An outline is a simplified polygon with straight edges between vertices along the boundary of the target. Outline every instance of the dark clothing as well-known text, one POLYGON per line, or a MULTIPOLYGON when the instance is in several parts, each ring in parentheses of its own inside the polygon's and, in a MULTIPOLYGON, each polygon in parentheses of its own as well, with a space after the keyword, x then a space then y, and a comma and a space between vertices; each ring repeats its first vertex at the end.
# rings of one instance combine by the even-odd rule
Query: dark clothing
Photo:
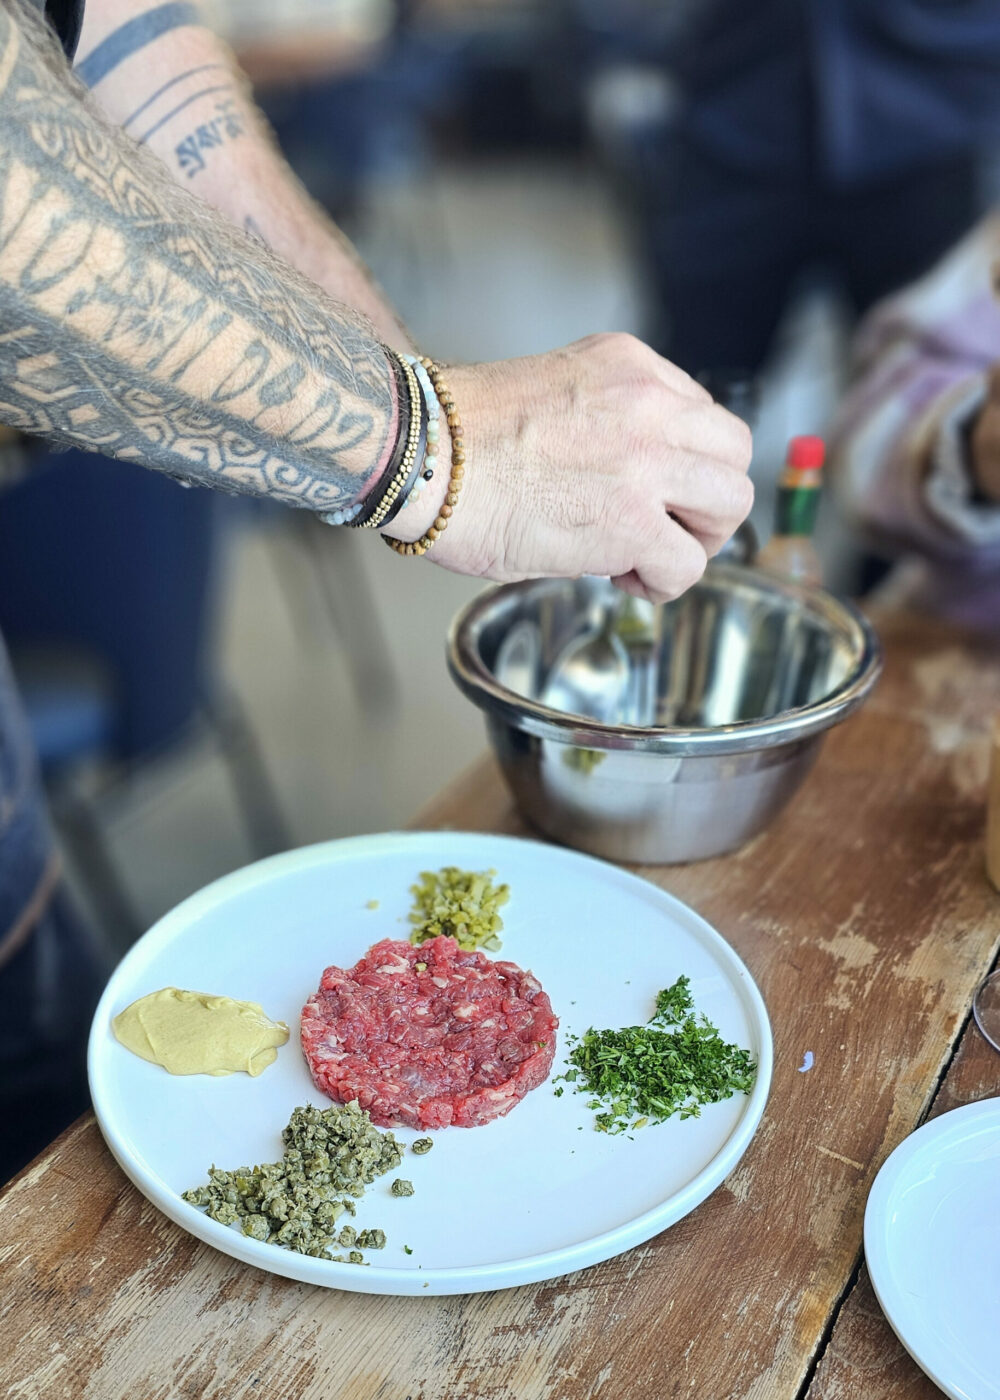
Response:
POLYGON ((85 0, 43 0, 43 6, 46 16, 58 35, 68 60, 72 62, 76 51, 82 26, 85 4, 85 0))
POLYGON ((644 229, 653 276, 657 347, 692 374, 729 365, 756 371, 764 360, 796 279, 812 271, 822 271, 859 316, 883 296, 920 276, 972 226, 978 211, 977 164, 969 155, 847 190, 821 181, 790 181, 737 172, 684 152, 669 183, 674 196, 648 210, 644 229))
POLYGON ((694 374, 728 365, 758 370, 797 278, 815 270, 831 276, 858 312, 924 272, 970 227, 979 213, 976 176, 979 148, 1000 133, 1000 2, 987 0, 700 0, 664 58, 680 89, 677 116, 659 140, 645 146, 637 196, 653 282, 653 323, 648 330, 658 349, 694 374))
POLYGON ((689 21, 665 58, 683 90, 685 139, 726 167, 772 175, 809 169, 830 183, 865 181, 939 163, 1000 133, 1000 7, 995 0, 696 0, 689 21))
MULTIPOLYGON (((105 979, 103 962, 60 881, 60 863, 48 819, 30 735, 16 693, 3 645, 0 639, 0 1123, 0 1186, 88 1107, 86 1044, 88 1027, 105 979)), ((83 0, 48 0, 44 8, 70 61, 75 52, 83 16, 83 0)))
POLYGON ((88 1106, 85 1055, 87 1028, 106 976, 101 958, 60 883, 60 867, 47 816, 29 732, 18 701, 3 646, 0 641, 0 1123, 0 1185, 88 1106))
POLYGON ((56 884, 29 936, 0 971, 0 1122, 0 1187, 90 1106, 86 1066, 86 1041, 91 1020, 107 974, 64 888, 56 884))

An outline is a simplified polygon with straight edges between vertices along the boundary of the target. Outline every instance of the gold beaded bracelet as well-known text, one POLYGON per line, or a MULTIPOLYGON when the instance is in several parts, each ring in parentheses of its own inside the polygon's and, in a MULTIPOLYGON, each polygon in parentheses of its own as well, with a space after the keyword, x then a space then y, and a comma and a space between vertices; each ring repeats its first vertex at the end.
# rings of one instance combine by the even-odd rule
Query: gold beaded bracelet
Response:
POLYGON ((371 516, 361 524, 359 528, 377 529, 386 519, 406 485, 413 469, 422 434, 422 421, 423 405, 420 387, 412 367, 394 351, 390 352, 402 366, 407 385, 410 411, 408 435, 406 449, 398 469, 378 506, 371 516))
POLYGON ((404 556, 423 556, 446 529, 458 499, 463 480, 466 457, 464 447, 464 430, 449 388, 443 377, 443 371, 430 358, 420 357, 420 362, 426 370, 447 421, 452 440, 451 473, 446 497, 433 524, 419 540, 409 543, 384 535, 384 542, 397 553, 404 556))

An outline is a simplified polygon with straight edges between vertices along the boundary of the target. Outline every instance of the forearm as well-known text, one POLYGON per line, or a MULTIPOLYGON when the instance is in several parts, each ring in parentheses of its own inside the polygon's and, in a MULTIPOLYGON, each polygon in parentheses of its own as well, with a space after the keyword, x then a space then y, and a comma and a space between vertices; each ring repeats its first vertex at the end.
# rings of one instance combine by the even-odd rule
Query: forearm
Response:
POLYGON ((89 0, 76 66, 103 110, 135 140, 154 151, 181 185, 223 213, 231 222, 253 234, 326 291, 369 317, 384 340, 398 348, 411 348, 409 336, 348 240, 308 195, 279 152, 227 45, 202 24, 194 4, 164 4, 159 0, 89 0))
POLYGON ((189 480, 329 511, 355 498, 385 452, 394 415, 389 366, 372 329, 172 183, 157 163, 91 109, 49 32, 15 0, 0 0, 0 310, 0 419, 27 431, 157 468, 189 480))

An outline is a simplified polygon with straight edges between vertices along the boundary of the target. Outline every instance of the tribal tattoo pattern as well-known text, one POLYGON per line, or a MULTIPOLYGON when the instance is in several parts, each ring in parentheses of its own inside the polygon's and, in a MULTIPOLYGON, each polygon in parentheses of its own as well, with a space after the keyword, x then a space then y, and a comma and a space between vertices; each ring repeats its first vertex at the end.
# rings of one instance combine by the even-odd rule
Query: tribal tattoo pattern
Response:
POLYGON ((326 511, 352 500, 383 450, 391 412, 390 370, 375 336, 352 311, 334 303, 260 244, 175 187, 160 165, 97 113, 42 24, 17 0, 0 0, 0 120, 5 137, 0 152, 0 422, 62 442, 152 466, 183 479, 326 511))

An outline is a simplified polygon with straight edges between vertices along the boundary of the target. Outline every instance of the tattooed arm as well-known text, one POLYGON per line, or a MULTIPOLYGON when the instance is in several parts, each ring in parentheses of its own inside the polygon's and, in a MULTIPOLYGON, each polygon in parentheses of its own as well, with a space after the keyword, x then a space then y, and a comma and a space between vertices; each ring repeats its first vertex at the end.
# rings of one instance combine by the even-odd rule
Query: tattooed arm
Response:
POLYGON ((138 142, 153 150, 181 184, 268 245, 331 295, 368 315, 385 341, 400 349, 412 348, 408 334, 347 239, 305 191, 280 154, 227 45, 202 24, 197 4, 172 0, 88 0, 75 69, 104 111, 138 142))
MULTIPOLYGON (((97 112, 28 0, 0 1, 0 422, 229 490, 263 494, 324 511, 351 501, 390 448, 394 410, 388 363, 371 327, 173 182, 160 163, 97 112)), ((472 453, 460 507, 435 549, 432 560, 456 571, 503 579, 588 573, 611 575, 640 596, 670 598, 698 579, 707 560, 751 508, 749 431, 679 370, 629 336, 604 335, 534 358, 448 371, 472 453)), ((436 509, 430 492, 400 513, 392 533, 413 540, 430 524, 436 509)))
POLYGON ((267 495, 314 509, 333 509, 353 499, 386 453, 394 414, 389 366, 371 328, 173 183, 160 165, 102 117, 72 75, 51 33, 21 0, 0 1, 0 421, 50 438, 137 462, 223 489, 267 495))

